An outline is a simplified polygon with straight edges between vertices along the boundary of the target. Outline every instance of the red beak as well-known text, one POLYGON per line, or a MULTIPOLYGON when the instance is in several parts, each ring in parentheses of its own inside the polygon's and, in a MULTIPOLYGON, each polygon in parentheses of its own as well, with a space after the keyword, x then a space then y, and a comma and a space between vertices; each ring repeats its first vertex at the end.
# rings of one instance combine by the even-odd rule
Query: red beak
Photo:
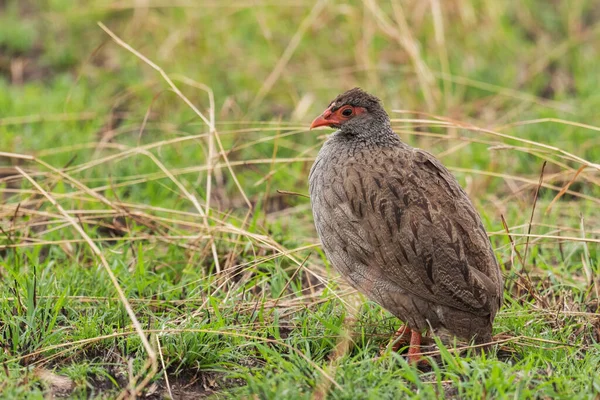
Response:
POLYGON ((342 121, 338 118, 336 114, 333 114, 329 108, 318 117, 311 123, 310 129, 312 129, 323 126, 339 125, 342 121))

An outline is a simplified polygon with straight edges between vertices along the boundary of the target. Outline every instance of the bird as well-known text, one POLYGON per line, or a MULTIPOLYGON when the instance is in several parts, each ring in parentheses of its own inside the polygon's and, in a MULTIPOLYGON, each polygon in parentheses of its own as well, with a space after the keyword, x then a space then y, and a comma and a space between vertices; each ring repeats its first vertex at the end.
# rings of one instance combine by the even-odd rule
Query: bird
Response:
POLYGON ((309 173, 309 191, 315 227, 328 260, 350 285, 390 312, 404 323, 395 334, 403 340, 410 338, 407 357, 411 364, 424 362, 421 353, 422 336, 426 331, 449 333, 455 337, 467 340, 488 349, 492 338, 492 325, 503 299, 503 277, 488 236, 479 215, 468 196, 452 173, 429 152, 407 145, 392 129, 390 119, 379 98, 357 87, 337 96, 320 116, 312 122, 310 129, 324 126, 336 129, 323 144, 309 173))

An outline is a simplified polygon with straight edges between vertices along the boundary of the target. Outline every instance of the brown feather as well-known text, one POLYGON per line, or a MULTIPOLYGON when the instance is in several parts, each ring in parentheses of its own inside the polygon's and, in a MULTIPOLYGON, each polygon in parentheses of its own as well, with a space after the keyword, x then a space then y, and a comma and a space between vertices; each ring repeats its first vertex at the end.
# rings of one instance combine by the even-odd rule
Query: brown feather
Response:
MULTIPOLYGON (((381 305, 416 330, 445 328, 457 336, 482 342, 491 339, 492 322, 501 304, 503 281, 498 264, 479 216, 470 200, 455 178, 433 155, 405 144, 384 124, 379 132, 372 132, 378 125, 366 119, 363 133, 358 120, 350 129, 337 131, 323 146, 310 173, 309 186, 315 224, 326 254, 333 265, 357 289, 381 305)), ((339 106, 344 102, 341 95, 335 102, 339 106)))

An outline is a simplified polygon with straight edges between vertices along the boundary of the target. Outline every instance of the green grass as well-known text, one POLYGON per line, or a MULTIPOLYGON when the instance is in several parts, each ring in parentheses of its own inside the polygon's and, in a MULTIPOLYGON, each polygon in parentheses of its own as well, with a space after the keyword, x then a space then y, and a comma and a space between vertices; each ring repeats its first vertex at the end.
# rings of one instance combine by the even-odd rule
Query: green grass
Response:
POLYGON ((395 1, 201 2, 148 2, 148 8, 130 6, 136 2, 47 0, 42 2, 0 1, 0 380, 0 398, 44 398, 52 394, 81 398, 111 398, 133 394, 155 398, 184 394, 192 397, 377 399, 414 398, 597 398, 600 394, 600 319, 598 297, 600 282, 600 151, 598 13, 595 1, 571 2, 468 0, 448 2, 395 1), (308 124, 336 94, 356 85, 382 97, 401 139, 435 153, 455 173, 481 213, 507 280, 504 305, 493 327, 498 343, 489 355, 454 352, 452 345, 437 344, 426 372, 407 364, 402 355, 387 352, 376 359, 400 321, 352 291, 330 266, 317 243, 308 198, 278 192, 307 193, 307 172, 327 131, 308 132, 308 124), (113 40, 97 24, 97 20, 162 69, 187 98, 208 119, 213 106, 216 135, 152 67, 113 40), (534 198, 544 160, 547 164, 528 236, 534 198), (100 251, 96 253, 73 225, 79 225, 100 251), (107 271, 112 271, 127 301, 122 300, 107 271), (145 334, 137 332, 127 308, 133 312, 145 334), (504 229, 502 215, 510 228, 514 249, 504 229), (569 190, 551 203, 567 184, 569 190), (212 102, 203 87, 215 94, 212 102))

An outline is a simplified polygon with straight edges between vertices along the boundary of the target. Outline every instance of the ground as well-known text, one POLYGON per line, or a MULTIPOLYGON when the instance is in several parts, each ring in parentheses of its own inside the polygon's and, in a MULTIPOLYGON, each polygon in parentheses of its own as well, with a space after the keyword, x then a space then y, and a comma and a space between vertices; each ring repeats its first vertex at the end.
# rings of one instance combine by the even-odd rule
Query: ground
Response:
POLYGON ((600 353, 600 139, 599 8, 596 1, 349 1, 130 1, 0 0, 0 198, 0 393, 3 398, 131 398, 391 398, 598 398, 600 353), (482 216, 506 280, 504 304, 495 321, 493 351, 479 356, 465 344, 433 342, 427 369, 408 365, 403 356, 385 349, 400 321, 350 288, 330 266, 319 246, 306 194, 308 170, 328 130, 308 131, 309 124, 338 93, 358 85, 382 98, 398 134, 406 142, 433 152, 458 178, 482 216))

